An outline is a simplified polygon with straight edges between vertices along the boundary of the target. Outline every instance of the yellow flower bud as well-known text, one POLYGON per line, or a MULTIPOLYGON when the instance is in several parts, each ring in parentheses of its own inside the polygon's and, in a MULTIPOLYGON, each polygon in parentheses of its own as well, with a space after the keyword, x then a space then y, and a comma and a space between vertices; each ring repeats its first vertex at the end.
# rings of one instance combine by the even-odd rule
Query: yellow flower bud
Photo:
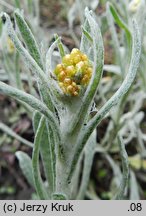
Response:
POLYGON ((74 66, 72 64, 71 66, 67 66, 66 69, 67 75, 70 77, 74 75, 76 71, 75 70, 74 66))
POLYGON ((87 55, 83 54, 81 58, 82 58, 83 61, 87 61, 88 59, 87 55))
POLYGON ((81 61, 81 57, 78 53, 78 55, 74 56, 73 61, 74 64, 76 64, 81 61))
POLYGON ((74 88, 72 87, 74 86, 70 85, 67 87, 67 93, 72 93, 74 88))
POLYGON ((64 81, 65 86, 66 85, 70 85, 72 81, 71 80, 70 78, 65 78, 64 81))
POLYGON ((62 64, 58 64, 55 69, 54 72, 56 76, 63 70, 63 68, 62 64))
POLYGON ((76 48, 73 48, 71 52, 71 55, 75 55, 80 54, 80 50, 76 48))
POLYGON ((77 55, 80 56, 81 56, 81 53, 79 49, 75 48, 71 51, 71 55, 70 53, 72 59, 74 60, 74 59, 77 55))
POLYGON ((68 54, 62 58, 64 59, 62 60, 63 64, 68 65, 72 65, 73 63, 73 61, 70 54, 68 54))
POLYGON ((76 91, 74 91, 73 94, 74 96, 78 96, 78 92, 76 91))
POLYGON ((72 82, 72 86, 75 87, 78 85, 74 82, 72 82))
POLYGON ((82 70, 83 66, 84 68, 84 63, 85 62, 81 61, 80 62, 76 64, 76 66, 78 70, 82 70))
POLYGON ((54 72, 59 83, 60 88, 61 88, 64 94, 72 96, 78 96, 82 87, 88 85, 92 75, 92 66, 87 56, 79 50, 75 48, 71 51, 71 54, 68 54, 63 57, 62 63, 57 65, 54 71, 54 72))
POLYGON ((64 86, 63 82, 59 82, 59 86, 62 87, 64 86))
POLYGON ((66 74, 63 70, 58 76, 58 80, 61 81, 63 81, 65 78, 66 74))
POLYGON ((82 84, 87 85, 89 82, 90 78, 86 73, 81 81, 82 84))
POLYGON ((92 68, 90 66, 87 70, 86 75, 87 73, 90 78, 92 74, 92 68))

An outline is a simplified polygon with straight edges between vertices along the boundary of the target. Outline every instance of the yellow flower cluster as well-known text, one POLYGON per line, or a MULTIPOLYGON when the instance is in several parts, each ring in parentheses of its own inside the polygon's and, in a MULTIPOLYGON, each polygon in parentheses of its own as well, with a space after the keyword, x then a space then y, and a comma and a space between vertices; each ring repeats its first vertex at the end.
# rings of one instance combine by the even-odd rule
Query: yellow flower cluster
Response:
POLYGON ((92 74, 92 67, 90 62, 87 56, 80 51, 79 49, 75 48, 71 51, 71 53, 64 56, 62 60, 62 63, 57 65, 54 71, 54 72, 59 83, 60 88, 61 88, 64 93, 65 94, 73 96, 78 96, 79 93, 82 86, 84 86, 88 85, 89 82, 92 74))

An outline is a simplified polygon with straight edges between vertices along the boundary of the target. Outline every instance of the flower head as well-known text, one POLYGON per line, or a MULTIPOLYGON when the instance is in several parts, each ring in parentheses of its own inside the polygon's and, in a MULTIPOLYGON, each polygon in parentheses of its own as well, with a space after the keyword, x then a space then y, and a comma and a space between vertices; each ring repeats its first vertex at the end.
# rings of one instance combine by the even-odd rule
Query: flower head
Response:
POLYGON ((62 63, 57 65, 54 71, 54 75, 55 74, 60 87, 64 93, 64 94, 74 96, 78 96, 81 88, 87 86, 91 78, 92 72, 92 66, 87 56, 78 49, 76 48, 74 48, 71 52, 71 53, 64 56, 62 60, 62 63))

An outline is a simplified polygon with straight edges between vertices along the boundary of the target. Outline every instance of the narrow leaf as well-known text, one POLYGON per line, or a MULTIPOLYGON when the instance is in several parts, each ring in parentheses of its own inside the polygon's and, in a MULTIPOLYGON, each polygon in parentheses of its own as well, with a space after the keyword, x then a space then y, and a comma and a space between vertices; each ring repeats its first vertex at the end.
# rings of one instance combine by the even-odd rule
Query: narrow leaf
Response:
MULTIPOLYGON (((107 5, 107 11, 112 15, 114 20, 117 25, 119 25, 119 27, 125 31, 126 39, 127 39, 128 51, 128 55, 126 56, 131 56, 132 52, 132 36, 130 30, 129 30, 127 25, 126 24, 118 14, 116 10, 112 4, 108 2, 107 5)), ((115 41, 116 39, 117 41, 116 36, 112 39, 114 39, 114 45, 116 41, 115 41)), ((116 51, 119 52, 119 49, 116 51)), ((107 20, 110 21, 110 19, 107 20)), ((112 27, 113 29, 113 26, 112 27)), ((114 35, 114 32, 113 33, 114 35)), ((116 32, 115 33, 116 35, 116 32)), ((121 63, 122 65, 122 62, 121 63)))
POLYGON ((83 200, 88 186, 90 176, 91 168, 93 163, 93 159, 95 151, 95 148, 97 144, 96 141, 96 133, 95 130, 89 139, 85 149, 85 155, 83 171, 81 182, 79 190, 77 197, 77 200, 83 200))
POLYGON ((93 43, 93 41, 92 37, 88 31, 83 27, 85 26, 82 26, 82 31, 83 33, 90 42, 93 43))
POLYGON ((45 120, 43 116, 41 119, 36 133, 34 142, 34 146, 32 158, 33 175, 35 185, 35 189, 36 189, 38 196, 39 194, 40 199, 47 199, 48 196, 41 177, 39 165, 39 158, 40 146, 41 138, 43 134, 43 132, 45 125, 45 120))
POLYGON ((129 170, 128 156, 126 150, 125 151, 125 146, 123 142, 122 138, 119 134, 118 136, 118 140, 120 147, 120 152, 122 161, 123 173, 122 181, 120 187, 120 188, 115 198, 115 199, 119 200, 124 199, 125 191, 128 184, 129 170))
POLYGON ((52 148, 50 141, 50 138, 46 126, 46 124, 43 132, 43 137, 41 138, 41 142, 40 147, 41 155, 43 163, 45 174, 46 178, 48 182, 49 194, 51 199, 51 196, 54 191, 55 185, 55 170, 52 169, 54 169, 53 164, 54 160, 53 162, 51 147, 52 148))
POLYGON ((16 21, 22 36, 31 56, 32 56, 41 68, 42 70, 43 68, 43 67, 40 51, 37 43, 31 30, 26 22, 20 13, 19 10, 16 10, 14 13, 16 21))
POLYGON ((50 71, 51 73, 53 69, 52 64, 52 58, 54 49, 57 47, 58 39, 54 41, 49 48, 46 54, 46 65, 45 70, 46 74, 50 75, 50 71))
POLYGON ((35 111, 33 115, 33 120, 32 121, 34 133, 36 133, 38 127, 41 117, 41 113, 37 111, 35 111))
POLYGON ((27 180, 30 185, 34 187, 35 187, 33 178, 32 169, 32 162, 30 157, 25 153, 21 151, 18 151, 15 153, 17 158, 19 161, 19 165, 23 173, 23 174, 27 180))
POLYGON ((65 51, 62 43, 60 38, 56 33, 55 35, 55 39, 56 39, 58 43, 58 47, 61 58, 63 58, 65 55, 65 51))
MULTIPOLYGON (((55 187, 55 169, 54 164, 56 164, 55 162, 55 158, 53 157, 52 146, 53 144, 55 149, 55 144, 53 138, 53 133, 51 129, 52 128, 48 126, 48 122, 47 121, 43 124, 45 124, 42 137, 40 141, 40 147, 41 155, 44 167, 45 175, 48 182, 49 191, 50 199, 55 187)), ((39 112, 35 112, 35 114, 33 118, 33 127, 35 132, 36 132, 41 118, 41 114, 39 112)))
POLYGON ((130 200, 140 200, 140 196, 138 184, 135 174, 131 169, 130 172, 130 200))

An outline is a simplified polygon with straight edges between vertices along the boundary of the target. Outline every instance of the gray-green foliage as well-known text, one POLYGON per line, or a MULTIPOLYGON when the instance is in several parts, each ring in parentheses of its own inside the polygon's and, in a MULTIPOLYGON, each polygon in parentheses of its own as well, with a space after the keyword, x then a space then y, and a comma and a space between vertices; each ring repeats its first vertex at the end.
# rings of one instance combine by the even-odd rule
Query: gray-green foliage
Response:
MULTIPOLYGON (((101 99, 102 103, 105 103, 113 92, 118 89, 123 78, 128 71, 123 68, 127 68, 129 64, 129 58, 131 55, 131 46, 128 42, 128 34, 131 38, 132 34, 132 19, 136 19, 140 34, 141 38, 142 47, 142 51, 141 58, 136 78, 132 85, 126 94, 122 98, 119 103, 114 109, 110 111, 109 117, 108 126, 105 132, 103 139, 100 140, 100 144, 107 154, 115 153, 119 155, 118 143, 117 136, 120 134, 123 138, 123 144, 126 145, 127 150, 131 144, 133 149, 136 149, 136 156, 142 157, 139 159, 139 163, 143 161, 143 157, 145 157, 145 137, 144 126, 144 120, 145 112, 144 110, 146 94, 145 93, 145 65, 144 61, 145 51, 145 28, 146 6, 145 1, 138 1, 133 0, 130 4, 129 1, 120 1, 111 1, 107 5, 106 15, 110 28, 112 39, 112 43, 113 49, 116 54, 116 58, 112 60, 112 65, 105 65, 104 68, 107 73, 108 71, 108 76, 112 76, 112 79, 107 82, 107 84, 101 84, 99 91, 99 93, 96 98, 98 103, 99 99, 97 97, 101 99), (116 47, 118 43, 120 52, 117 52, 116 47), (120 66, 120 60, 122 64, 120 66), (137 5, 135 8, 134 4, 137 5), (114 4, 112 6, 111 2, 114 4), (116 36, 116 40, 114 39, 116 36), (117 39, 117 43, 115 43, 117 39)), ((136 185, 129 183, 130 194, 137 188, 137 193, 145 194, 140 189, 140 185, 138 181, 132 181, 133 175, 129 175, 130 182, 135 182, 136 185)), ((130 166, 130 174, 135 172, 134 176, 138 177, 133 167, 130 166)), ((136 165, 135 153, 133 153, 132 160, 136 165)), ((130 199, 133 197, 127 193, 126 197, 130 199)), ((117 161, 115 158, 114 162, 117 166, 117 161)), ((111 189, 110 187, 110 191, 114 191, 114 187, 111 189)), ((115 182, 117 187, 120 185, 115 182)), ((112 181, 114 181, 114 177, 112 181)))
POLYGON ((24 175, 27 179, 27 180, 32 187, 34 187, 34 181, 32 171, 32 164, 31 159, 26 153, 19 151, 16 152, 16 157, 18 158, 20 167, 24 175))
MULTIPOLYGON (((93 63, 93 74, 90 82, 85 91, 78 97, 64 96, 58 87, 56 81, 52 78, 50 69, 51 67, 51 56, 57 44, 61 54, 64 53, 62 44, 58 36, 54 43, 49 49, 47 53, 47 61, 44 63, 42 59, 40 48, 27 23, 19 11, 15 11, 15 18, 23 43, 17 33, 13 28, 9 15, 5 13, 0 14, 5 23, 5 27, 9 36, 23 59, 27 67, 32 71, 35 76, 40 97, 38 98, 23 91, 15 88, 0 81, 0 92, 14 98, 19 101, 21 101, 31 107, 35 112, 33 119, 33 124, 35 136, 31 163, 29 158, 24 154, 20 152, 16 153, 21 167, 29 182, 33 183, 36 191, 40 199, 83 199, 88 185, 89 176, 95 150, 96 146, 96 135, 95 130, 98 125, 111 109, 118 104, 121 99, 129 90, 135 78, 139 62, 141 50, 141 38, 136 21, 133 21, 131 33, 119 18, 117 14, 113 16, 125 31, 127 36, 127 40, 129 44, 130 62, 128 69, 123 67, 126 75, 122 84, 116 92, 99 110, 93 117, 90 114, 99 85, 103 70, 104 62, 104 52, 102 36, 98 25, 92 12, 87 9, 85 11, 85 22, 83 26, 81 48, 87 55, 93 63), (41 159, 43 163, 45 173, 46 181, 42 180, 39 164, 39 155, 41 155, 41 159), (78 183, 82 159, 84 158, 83 173, 79 189, 78 183), (26 160, 28 164, 28 170, 21 162, 26 160), (49 76, 46 72, 46 66, 49 66, 49 76), (25 42, 25 48, 23 45, 25 42)), ((118 197, 122 197, 124 192, 123 185, 128 184, 123 181, 118 197)), ((121 144, 122 161, 126 156, 123 146, 121 144)), ((126 164, 123 162, 124 177, 127 176, 126 164)))

